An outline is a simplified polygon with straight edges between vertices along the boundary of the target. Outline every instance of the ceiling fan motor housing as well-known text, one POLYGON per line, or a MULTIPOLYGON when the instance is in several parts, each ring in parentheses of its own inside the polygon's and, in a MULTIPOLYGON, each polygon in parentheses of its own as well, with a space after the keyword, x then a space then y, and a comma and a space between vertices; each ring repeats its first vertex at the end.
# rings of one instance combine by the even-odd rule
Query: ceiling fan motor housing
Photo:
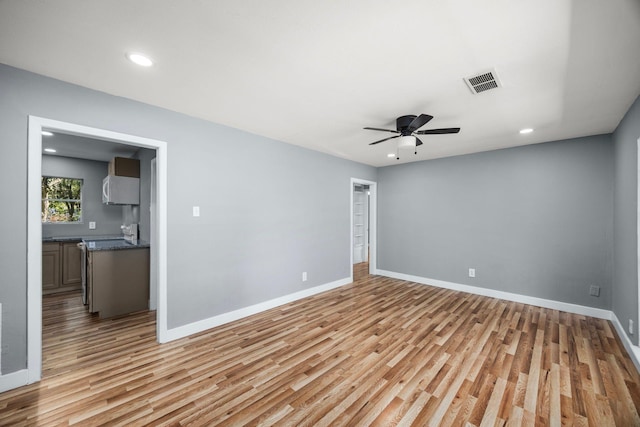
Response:
POLYGON ((415 115, 406 115, 404 116, 398 117, 396 120, 396 128, 403 136, 411 135, 411 132, 407 132, 407 128, 417 116, 415 115))

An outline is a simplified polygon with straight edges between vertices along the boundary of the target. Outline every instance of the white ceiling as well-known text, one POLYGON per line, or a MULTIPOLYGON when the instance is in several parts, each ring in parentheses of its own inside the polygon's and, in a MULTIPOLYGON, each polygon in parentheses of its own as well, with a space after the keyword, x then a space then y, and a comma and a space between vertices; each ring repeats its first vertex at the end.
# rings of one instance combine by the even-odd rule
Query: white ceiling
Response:
POLYGON ((43 152, 44 155, 58 156, 92 160, 96 161, 109 162, 115 157, 120 157, 131 158, 141 149, 140 147, 96 139, 60 133, 57 132, 50 136, 42 136, 42 145, 43 149, 49 148, 57 151, 54 153, 49 153, 43 152))
POLYGON ((613 131, 640 91, 640 2, 636 0, 495 0, 411 1, 223 0, 215 1, 193 0, 60 0, 54 1, 0 0, 0 61, 5 64, 220 123, 271 138, 375 166, 399 163, 385 155, 395 151, 395 140, 372 146, 367 144, 391 134, 361 129, 366 126, 394 128, 394 119, 401 115, 426 113, 436 117, 423 128, 462 127, 458 135, 424 136, 418 155, 404 154, 399 162, 428 159, 613 131), (462 79, 495 67, 504 87, 473 96, 462 79), (149 69, 138 68, 124 58, 127 51, 146 52, 156 63, 149 69), (519 135, 519 128, 534 127, 533 134, 519 135))

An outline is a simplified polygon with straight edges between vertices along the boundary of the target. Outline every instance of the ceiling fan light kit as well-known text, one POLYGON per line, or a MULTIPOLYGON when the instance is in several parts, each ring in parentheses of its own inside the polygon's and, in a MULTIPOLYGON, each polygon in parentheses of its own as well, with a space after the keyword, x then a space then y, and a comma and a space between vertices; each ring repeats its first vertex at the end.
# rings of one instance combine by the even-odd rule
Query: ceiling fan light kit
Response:
POLYGON ((415 136, 409 135, 411 136, 401 136, 398 141, 398 148, 415 148, 417 143, 417 139, 415 136))
POLYGON ((407 136, 400 136, 397 143, 396 160, 400 160, 400 151, 406 149, 411 149, 417 156, 417 138, 411 134, 407 136))
POLYGON ((413 148, 417 156, 417 147, 424 144, 416 135, 425 135, 448 134, 458 133, 461 128, 450 128, 432 129, 419 131, 418 129, 428 123, 434 117, 426 114, 420 114, 419 116, 411 115, 400 116, 396 120, 396 130, 368 127, 363 129, 394 133, 397 134, 371 143, 368 145, 374 145, 391 139, 400 138, 397 142, 397 153, 396 157, 399 161, 399 152, 401 148, 413 148))

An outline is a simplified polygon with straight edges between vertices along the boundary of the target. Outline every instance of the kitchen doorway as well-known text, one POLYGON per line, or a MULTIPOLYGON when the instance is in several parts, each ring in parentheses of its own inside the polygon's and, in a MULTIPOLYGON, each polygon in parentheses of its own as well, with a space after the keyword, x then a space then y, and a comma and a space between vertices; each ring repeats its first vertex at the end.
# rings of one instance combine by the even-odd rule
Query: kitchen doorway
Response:
POLYGON ((28 235, 27 239, 28 255, 27 322, 27 383, 38 382, 42 376, 42 242, 41 203, 42 143, 42 133, 44 129, 55 132, 155 150, 156 154, 155 170, 155 226, 150 229, 154 245, 151 249, 156 264, 152 266, 157 283, 156 340, 161 343, 167 341, 167 310, 166 291, 167 269, 167 146, 166 142, 43 118, 33 116, 29 116, 28 139, 28 198, 27 219, 28 235))
POLYGON ((350 250, 351 282, 355 278, 359 278, 363 274, 375 274, 377 267, 376 249, 377 237, 376 229, 377 209, 377 182, 360 179, 352 178, 350 184, 350 250), (368 266, 364 264, 368 262, 368 266))

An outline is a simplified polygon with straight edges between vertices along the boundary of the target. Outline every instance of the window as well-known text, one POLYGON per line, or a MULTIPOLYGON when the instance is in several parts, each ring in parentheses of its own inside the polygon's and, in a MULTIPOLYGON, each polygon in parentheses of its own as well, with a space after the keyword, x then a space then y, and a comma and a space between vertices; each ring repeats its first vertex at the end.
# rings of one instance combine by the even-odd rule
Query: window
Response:
POLYGON ((82 223, 81 192, 83 180, 79 179, 43 176, 41 186, 42 196, 41 215, 43 223, 82 223))

